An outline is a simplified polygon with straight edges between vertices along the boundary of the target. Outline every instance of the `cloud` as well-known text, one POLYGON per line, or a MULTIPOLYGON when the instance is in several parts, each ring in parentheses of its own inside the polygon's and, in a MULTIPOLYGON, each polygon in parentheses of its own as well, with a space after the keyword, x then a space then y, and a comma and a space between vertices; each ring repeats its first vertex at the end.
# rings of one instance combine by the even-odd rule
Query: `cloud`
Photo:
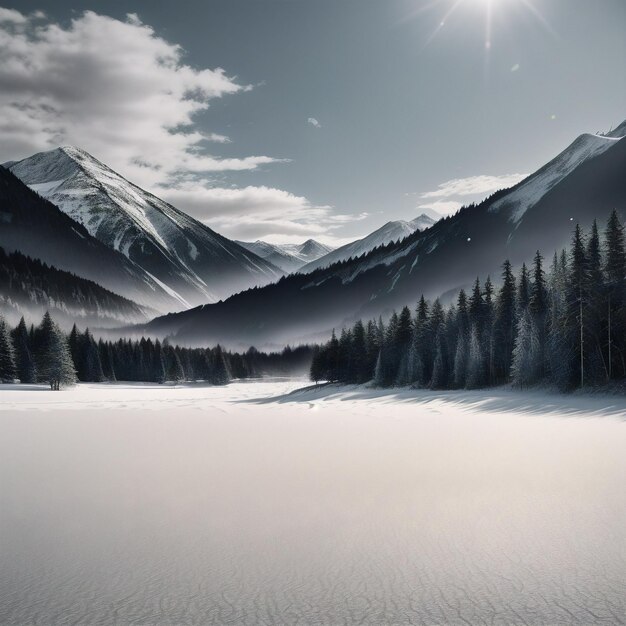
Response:
POLYGON ((239 83, 222 69, 196 69, 184 63, 184 50, 160 37, 135 14, 129 14, 125 22, 87 11, 74 19, 67 26, 41 21, 42 14, 25 15, 15 10, 0 9, 0 160, 14 159, 64 144, 77 144, 142 186, 151 187, 173 181, 181 172, 201 173, 250 170, 281 160, 262 155, 222 159, 206 152, 206 142, 222 144, 230 142, 226 136, 218 133, 203 134, 194 127, 196 116, 208 108, 210 101, 246 91, 248 87, 239 83))
POLYGON ((210 133, 204 137, 208 141, 216 143, 221 143, 225 144, 227 143, 231 143, 231 139, 227 136, 215 133, 210 133))
POLYGON ((421 200, 431 200, 417 206, 424 209, 432 209, 443 215, 449 215, 455 212, 464 205, 481 199, 500 189, 512 187, 528 175, 516 173, 495 176, 491 175, 480 175, 463 178, 452 179, 440 184, 437 189, 420 194, 421 200))
MULTIPOLYGON (((288 160, 258 154, 225 158, 212 153, 215 148, 232 142, 224 133, 200 131, 196 117, 208 109, 211 101, 246 92, 254 87, 240 83, 222 69, 194 68, 185 63, 183 48, 162 38, 135 13, 128 14, 124 22, 86 10, 66 25, 49 22, 41 11, 27 15, 14 10, 0 8, 0 162, 17 159, 65 144, 78 145, 132 181, 165 199, 228 236, 291 240, 315 235, 326 241, 344 242, 332 234, 335 229, 363 216, 336 215, 334 207, 313 205, 307 198, 266 186, 228 187, 225 174, 255 169, 288 160)), ((308 123, 320 129, 321 125, 315 118, 309 118, 308 123)))
POLYGON ((430 203, 417 205, 419 209, 431 210, 440 216, 443 215, 450 215, 454 213, 463 206, 462 202, 451 200, 438 200, 430 203))
POLYGON ((500 189, 509 187, 514 185, 528 175, 519 173, 496 176, 484 175, 472 176, 465 178, 453 179, 440 184, 436 190, 421 194, 421 198, 447 198, 457 196, 485 195, 500 189))
POLYGON ((28 20, 28 18, 18 11, 13 9, 9 9, 0 7, 0 23, 25 24, 28 20))
POLYGON ((206 224, 230 237, 243 240, 260 238, 269 239, 275 242, 286 242, 311 237, 318 237, 329 243, 343 243, 344 239, 333 236, 333 231, 348 223, 364 219, 368 214, 352 215, 337 214, 332 206, 316 206, 305 198, 280 189, 264 186, 248 186, 243 188, 205 187, 195 181, 185 181, 171 189, 163 189, 159 195, 169 202, 179 207, 206 224))
POLYGON ((511 67, 510 71, 513 72, 517 72, 520 68, 520 64, 515 64, 511 67))

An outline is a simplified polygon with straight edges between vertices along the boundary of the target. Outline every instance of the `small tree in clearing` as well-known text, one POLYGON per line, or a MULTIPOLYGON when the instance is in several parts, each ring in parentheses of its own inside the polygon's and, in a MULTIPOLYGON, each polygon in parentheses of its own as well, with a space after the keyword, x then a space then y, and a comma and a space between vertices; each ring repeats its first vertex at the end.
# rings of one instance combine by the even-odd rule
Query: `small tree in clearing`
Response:
POLYGON ((69 385, 76 382, 76 372, 67 338, 57 324, 53 322, 47 311, 38 330, 40 334, 39 377, 50 385, 51 390, 59 390, 62 385, 69 385))

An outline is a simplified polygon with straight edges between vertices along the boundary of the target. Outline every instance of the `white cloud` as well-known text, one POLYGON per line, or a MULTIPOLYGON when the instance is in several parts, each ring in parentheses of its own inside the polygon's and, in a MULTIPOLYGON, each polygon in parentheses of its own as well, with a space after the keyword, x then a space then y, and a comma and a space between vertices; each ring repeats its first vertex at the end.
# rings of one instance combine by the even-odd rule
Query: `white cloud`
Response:
POLYGON ((121 21, 88 11, 76 18, 66 27, 53 23, 40 23, 41 13, 28 16, 6 8, 0 10, 0 160, 19 158, 63 144, 79 145, 142 186, 151 187, 169 182, 180 173, 250 170, 278 160, 267 156, 247 156, 224 159, 207 153, 203 142, 227 143, 230 139, 218 133, 203 134, 194 128, 195 116, 208 108, 211 100, 247 90, 222 69, 195 69, 184 63, 184 50, 160 37, 134 13, 121 21))
POLYGON ((454 213, 465 204, 480 200, 494 192, 500 189, 512 187, 528 175, 516 173, 496 176, 488 175, 480 175, 463 178, 452 179, 440 184, 437 189, 420 194, 420 198, 428 201, 418 205, 418 208, 434 210, 443 215, 449 215, 454 213))
MULTIPOLYGON (((332 234, 337 227, 363 216, 336 215, 332 206, 315 206, 305 198, 286 191, 263 186, 239 188, 216 187, 211 174, 255 169, 285 160, 262 155, 224 158, 211 153, 211 147, 231 143, 229 136, 216 132, 201 132, 196 125, 196 115, 207 110, 211 100, 249 91, 253 87, 241 84, 222 69, 197 69, 185 64, 181 47, 162 38, 134 12, 124 22, 88 11, 76 17, 66 26, 47 21, 42 11, 28 15, 0 7, 0 162, 16 159, 67 144, 78 145, 132 181, 153 192, 229 236, 254 238, 264 236, 275 240, 316 236, 328 242, 344 242, 332 234)), ((321 125, 314 117, 307 122, 320 129, 321 125)))
POLYGON ((434 211, 441 216, 442 215, 450 215, 454 213, 463 206, 462 202, 451 200, 439 200, 428 203, 418 205, 418 209, 426 209, 434 211))
POLYGON ((176 188, 160 190, 159 195, 208 225, 229 237, 243 240, 261 238, 279 242, 299 241, 303 238, 316 237, 330 244, 341 245, 346 240, 333 235, 333 231, 351 222, 363 220, 368 214, 352 215, 336 214, 332 206, 315 206, 305 198, 279 189, 263 186, 249 186, 244 188, 204 187, 194 181, 183 181, 176 188))
POLYGON ((207 135, 206 134, 205 139, 208 141, 216 143, 221 143, 225 144, 227 143, 231 143, 230 137, 216 133, 211 133, 207 135))
POLYGON ((516 184, 528 175, 519 173, 496 176, 484 175, 472 176, 465 178, 453 179, 440 184, 436 190, 424 193, 420 196, 423 198, 447 198, 455 196, 460 196, 485 195, 500 189, 509 187, 516 184))
POLYGON ((322 126, 320 123, 317 119, 313 117, 309 117, 307 121, 307 123, 316 128, 322 128, 322 126))
POLYGON ((27 22, 28 18, 18 11, 17 10, 0 7, 0 23, 22 24, 27 22))

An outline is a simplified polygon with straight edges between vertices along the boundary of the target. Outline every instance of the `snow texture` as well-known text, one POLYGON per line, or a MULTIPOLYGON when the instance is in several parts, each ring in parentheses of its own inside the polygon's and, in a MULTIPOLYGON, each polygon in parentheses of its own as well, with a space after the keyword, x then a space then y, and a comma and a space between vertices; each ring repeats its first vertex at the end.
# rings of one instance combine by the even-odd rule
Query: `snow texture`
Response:
POLYGON ((132 385, 83 385, 61 392, 0 386, 0 560, 0 624, 451 624, 621 624, 626 614, 626 547, 625 543, 626 401, 623 397, 581 397, 493 390, 477 392, 384 391, 326 386, 288 394, 302 382, 233 383, 227 387, 132 385))

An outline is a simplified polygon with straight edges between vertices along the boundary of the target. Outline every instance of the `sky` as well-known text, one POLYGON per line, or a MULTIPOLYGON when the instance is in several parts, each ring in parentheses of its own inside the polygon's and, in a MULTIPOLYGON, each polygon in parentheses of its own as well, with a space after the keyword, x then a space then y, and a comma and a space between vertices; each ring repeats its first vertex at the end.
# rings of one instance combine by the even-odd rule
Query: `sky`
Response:
POLYGON ((232 239, 296 242, 312 237, 335 246, 366 234, 389 220, 412 219, 423 212, 453 213, 461 206, 514 183, 552 158, 581 133, 608 130, 626 119, 626 2, 620 0, 180 0, 176 2, 98 0, 0 1, 0 163, 70 143, 83 148, 133 182, 167 200, 232 239))

